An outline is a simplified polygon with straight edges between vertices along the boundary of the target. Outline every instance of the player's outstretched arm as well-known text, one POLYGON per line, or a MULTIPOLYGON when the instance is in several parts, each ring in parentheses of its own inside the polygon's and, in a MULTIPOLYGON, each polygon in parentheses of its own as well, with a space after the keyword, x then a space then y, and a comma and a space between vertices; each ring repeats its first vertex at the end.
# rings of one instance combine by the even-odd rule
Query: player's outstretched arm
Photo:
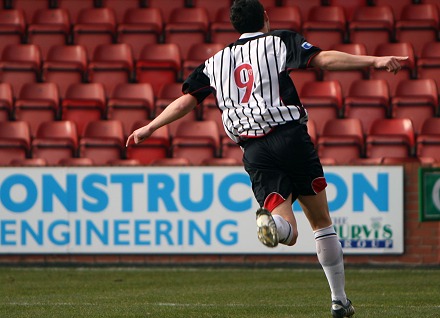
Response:
POLYGON ((127 138, 126 145, 127 146, 133 141, 136 145, 142 142, 152 135, 153 132, 159 128, 172 122, 184 116, 197 106, 197 99, 189 94, 185 94, 174 101, 164 109, 164 111, 156 117, 153 121, 146 125, 136 130, 127 138))
POLYGON ((311 65, 326 70, 350 70, 368 67, 372 67, 380 69, 385 69, 389 72, 397 73, 401 68, 400 62, 408 59, 408 56, 376 56, 358 55, 354 55, 338 51, 321 51, 311 60, 311 65))

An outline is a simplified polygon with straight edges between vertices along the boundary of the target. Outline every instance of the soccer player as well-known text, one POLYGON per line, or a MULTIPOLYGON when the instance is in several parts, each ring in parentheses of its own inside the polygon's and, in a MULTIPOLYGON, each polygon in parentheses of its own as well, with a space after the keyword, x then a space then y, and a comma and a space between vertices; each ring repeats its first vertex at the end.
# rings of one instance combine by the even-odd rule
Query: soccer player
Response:
POLYGON ((241 34, 240 38, 201 64, 183 83, 183 95, 174 101, 149 124, 134 131, 127 139, 127 145, 131 142, 140 143, 150 136, 155 130, 184 116, 211 94, 215 95, 227 135, 242 147, 244 167, 250 177, 255 197, 261 207, 256 213, 258 238, 265 246, 274 247, 279 244, 294 245, 298 235, 297 225, 292 209, 292 202, 298 200, 314 232, 318 259, 326 275, 331 291, 332 306, 331 311, 333 317, 351 317, 354 313, 354 308, 345 293, 345 279, 342 249, 330 218, 325 189, 327 185, 321 164, 307 131, 307 112, 301 103, 294 85, 288 74, 293 69, 315 67, 327 70, 346 70, 373 67, 396 73, 401 67, 399 62, 408 58, 391 56, 380 57, 352 55, 336 51, 322 51, 319 47, 307 42, 300 34, 287 30, 270 31, 269 17, 258 0, 236 0, 231 8, 230 17, 232 25, 241 34))

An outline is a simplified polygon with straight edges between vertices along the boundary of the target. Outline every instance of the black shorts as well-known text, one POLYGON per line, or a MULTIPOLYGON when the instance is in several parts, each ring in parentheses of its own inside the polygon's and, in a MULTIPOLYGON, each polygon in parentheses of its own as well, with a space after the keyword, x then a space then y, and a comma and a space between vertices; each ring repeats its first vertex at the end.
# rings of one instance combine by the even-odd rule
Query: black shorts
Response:
POLYGON ((272 194, 277 194, 285 200, 291 193, 295 201, 299 195, 314 195, 324 189, 326 185, 322 167, 316 151, 307 130, 307 125, 294 122, 290 122, 277 127, 271 132, 265 136, 260 138, 250 138, 241 144, 244 149, 243 161, 245 169, 248 173, 251 179, 253 192, 260 206, 264 206, 265 200, 272 194))

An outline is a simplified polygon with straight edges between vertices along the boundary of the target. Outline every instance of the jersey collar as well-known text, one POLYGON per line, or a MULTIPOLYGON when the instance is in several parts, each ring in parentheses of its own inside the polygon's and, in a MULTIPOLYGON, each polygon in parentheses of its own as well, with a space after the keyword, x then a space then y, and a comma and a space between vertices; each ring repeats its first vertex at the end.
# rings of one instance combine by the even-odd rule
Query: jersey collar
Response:
POLYGON ((259 36, 265 34, 261 32, 254 32, 252 33, 244 33, 238 38, 241 39, 250 38, 259 36))

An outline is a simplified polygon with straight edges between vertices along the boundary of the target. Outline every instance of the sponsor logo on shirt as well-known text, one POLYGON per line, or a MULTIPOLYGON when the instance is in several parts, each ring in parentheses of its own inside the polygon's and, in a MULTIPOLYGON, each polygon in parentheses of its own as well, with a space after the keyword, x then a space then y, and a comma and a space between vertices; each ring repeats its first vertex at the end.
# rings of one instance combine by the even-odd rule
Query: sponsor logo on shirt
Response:
POLYGON ((301 46, 305 49, 307 50, 311 48, 313 45, 308 42, 303 42, 301 46))

